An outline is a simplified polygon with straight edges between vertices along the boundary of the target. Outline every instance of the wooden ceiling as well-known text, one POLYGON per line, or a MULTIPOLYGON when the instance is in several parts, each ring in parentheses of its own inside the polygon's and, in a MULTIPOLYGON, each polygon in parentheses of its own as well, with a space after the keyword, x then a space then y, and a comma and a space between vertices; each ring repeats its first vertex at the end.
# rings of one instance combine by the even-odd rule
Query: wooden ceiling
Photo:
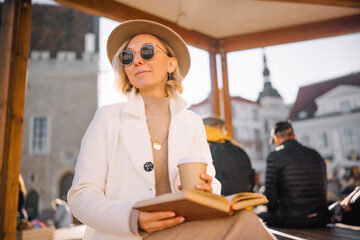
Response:
POLYGON ((188 44, 210 51, 221 52, 226 52, 273 45, 357 32, 360 32, 360 0, 354 0, 170 0, 90 0, 55 0, 61 4, 79 9, 89 13, 110 18, 119 21, 123 21, 131 19, 148 19, 160 22, 172 28, 180 34, 188 44))

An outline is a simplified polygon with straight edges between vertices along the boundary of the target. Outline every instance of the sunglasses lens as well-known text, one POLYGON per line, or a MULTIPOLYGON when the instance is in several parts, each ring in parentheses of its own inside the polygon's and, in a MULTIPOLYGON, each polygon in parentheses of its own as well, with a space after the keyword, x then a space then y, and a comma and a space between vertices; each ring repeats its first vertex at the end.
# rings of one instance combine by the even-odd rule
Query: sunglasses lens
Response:
POLYGON ((154 46, 152 45, 144 45, 141 49, 141 57, 146 60, 147 60, 151 59, 154 55, 154 46))
POLYGON ((133 52, 130 50, 123 50, 120 56, 121 63, 124 65, 126 65, 130 64, 133 60, 133 52))

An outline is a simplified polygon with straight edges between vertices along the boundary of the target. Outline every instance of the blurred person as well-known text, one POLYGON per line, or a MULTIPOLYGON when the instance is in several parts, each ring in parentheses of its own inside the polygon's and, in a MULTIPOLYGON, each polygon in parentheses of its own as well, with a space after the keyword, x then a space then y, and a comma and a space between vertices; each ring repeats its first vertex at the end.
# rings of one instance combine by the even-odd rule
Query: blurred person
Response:
POLYGON ((297 141, 293 128, 289 122, 276 122, 271 131, 270 143, 276 144, 275 151, 271 152, 267 158, 265 189, 264 193, 270 202, 267 205, 267 211, 258 215, 270 226, 296 228, 326 226, 330 219, 330 214, 328 210, 327 200, 326 196, 327 192, 327 185, 326 166, 324 161, 318 152, 313 149, 303 146, 297 141))
POLYGON ((343 211, 342 217, 340 222, 345 224, 352 225, 360 226, 360 186, 356 186, 352 192, 345 198, 341 201, 340 206, 342 207, 343 211))
POLYGON ((329 206, 329 210, 330 210, 332 214, 331 221, 333 223, 341 223, 345 224, 350 225, 360 226, 360 186, 356 186, 353 191, 342 200, 340 200, 336 202, 329 206))
POLYGON ((56 199, 52 201, 52 208, 54 211, 54 216, 53 220, 56 228, 70 227, 73 223, 73 218, 71 213, 70 208, 67 203, 67 202, 58 198, 56 198, 56 199))
POLYGON ((241 146, 237 142, 227 135, 224 119, 214 116, 210 116, 203 118, 203 123, 204 123, 208 141, 216 173, 215 178, 219 180, 222 185, 221 194, 225 196, 241 192, 252 192, 255 184, 255 175, 254 170, 251 165, 251 162, 248 156, 241 146))
POLYGON ((84 136, 76 166, 73 184, 68 193, 68 199, 71 210, 75 217, 88 226, 83 239, 102 240, 129 239, 193 239, 230 239, 239 236, 244 239, 273 239, 272 235, 266 230, 258 217, 250 211, 244 210, 226 218, 220 218, 198 221, 185 222, 184 216, 177 216, 173 211, 155 212, 144 212, 133 209, 134 204, 138 201, 181 190, 180 180, 176 164, 180 158, 191 156, 202 157, 208 162, 207 173, 200 176, 206 183, 196 185, 196 189, 216 194, 220 193, 221 185, 215 177, 215 172, 201 117, 185 109, 186 103, 182 97, 182 80, 188 73, 190 66, 190 55, 185 42, 175 31, 161 24, 146 20, 130 20, 122 23, 113 30, 107 41, 107 53, 114 70, 117 84, 122 93, 128 96, 127 102, 101 107, 97 112, 84 136))
POLYGON ((328 178, 327 197, 328 205, 330 205, 339 200, 340 200, 341 196, 341 188, 342 190, 341 182, 340 182, 338 170, 334 170, 334 171, 329 170, 327 178, 328 178))
POLYGON ((23 222, 27 222, 28 220, 28 216, 27 212, 25 208, 26 198, 27 193, 25 185, 23 178, 21 174, 20 173, 18 178, 19 184, 19 188, 18 201, 17 220, 17 228, 19 228, 21 223, 23 222))
POLYGON ((346 176, 347 179, 346 184, 345 183, 341 193, 343 198, 344 198, 354 191, 356 187, 360 185, 360 167, 356 167, 358 166, 354 167, 351 167, 349 170, 348 176, 346 176))

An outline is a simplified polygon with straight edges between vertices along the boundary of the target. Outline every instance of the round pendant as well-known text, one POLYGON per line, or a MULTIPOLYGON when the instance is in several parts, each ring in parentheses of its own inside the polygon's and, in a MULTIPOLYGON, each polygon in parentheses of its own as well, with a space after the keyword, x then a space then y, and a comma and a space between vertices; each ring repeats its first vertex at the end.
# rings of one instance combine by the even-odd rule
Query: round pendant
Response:
POLYGON ((156 141, 154 141, 153 144, 154 149, 159 150, 161 149, 161 145, 160 142, 156 141))

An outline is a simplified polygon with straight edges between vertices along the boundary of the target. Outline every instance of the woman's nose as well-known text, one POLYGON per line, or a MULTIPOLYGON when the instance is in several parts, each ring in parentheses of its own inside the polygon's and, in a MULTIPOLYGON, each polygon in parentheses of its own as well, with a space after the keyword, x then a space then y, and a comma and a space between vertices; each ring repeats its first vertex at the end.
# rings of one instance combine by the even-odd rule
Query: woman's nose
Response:
POLYGON ((134 54, 134 64, 136 65, 143 64, 143 60, 141 56, 139 51, 136 51, 134 54))

